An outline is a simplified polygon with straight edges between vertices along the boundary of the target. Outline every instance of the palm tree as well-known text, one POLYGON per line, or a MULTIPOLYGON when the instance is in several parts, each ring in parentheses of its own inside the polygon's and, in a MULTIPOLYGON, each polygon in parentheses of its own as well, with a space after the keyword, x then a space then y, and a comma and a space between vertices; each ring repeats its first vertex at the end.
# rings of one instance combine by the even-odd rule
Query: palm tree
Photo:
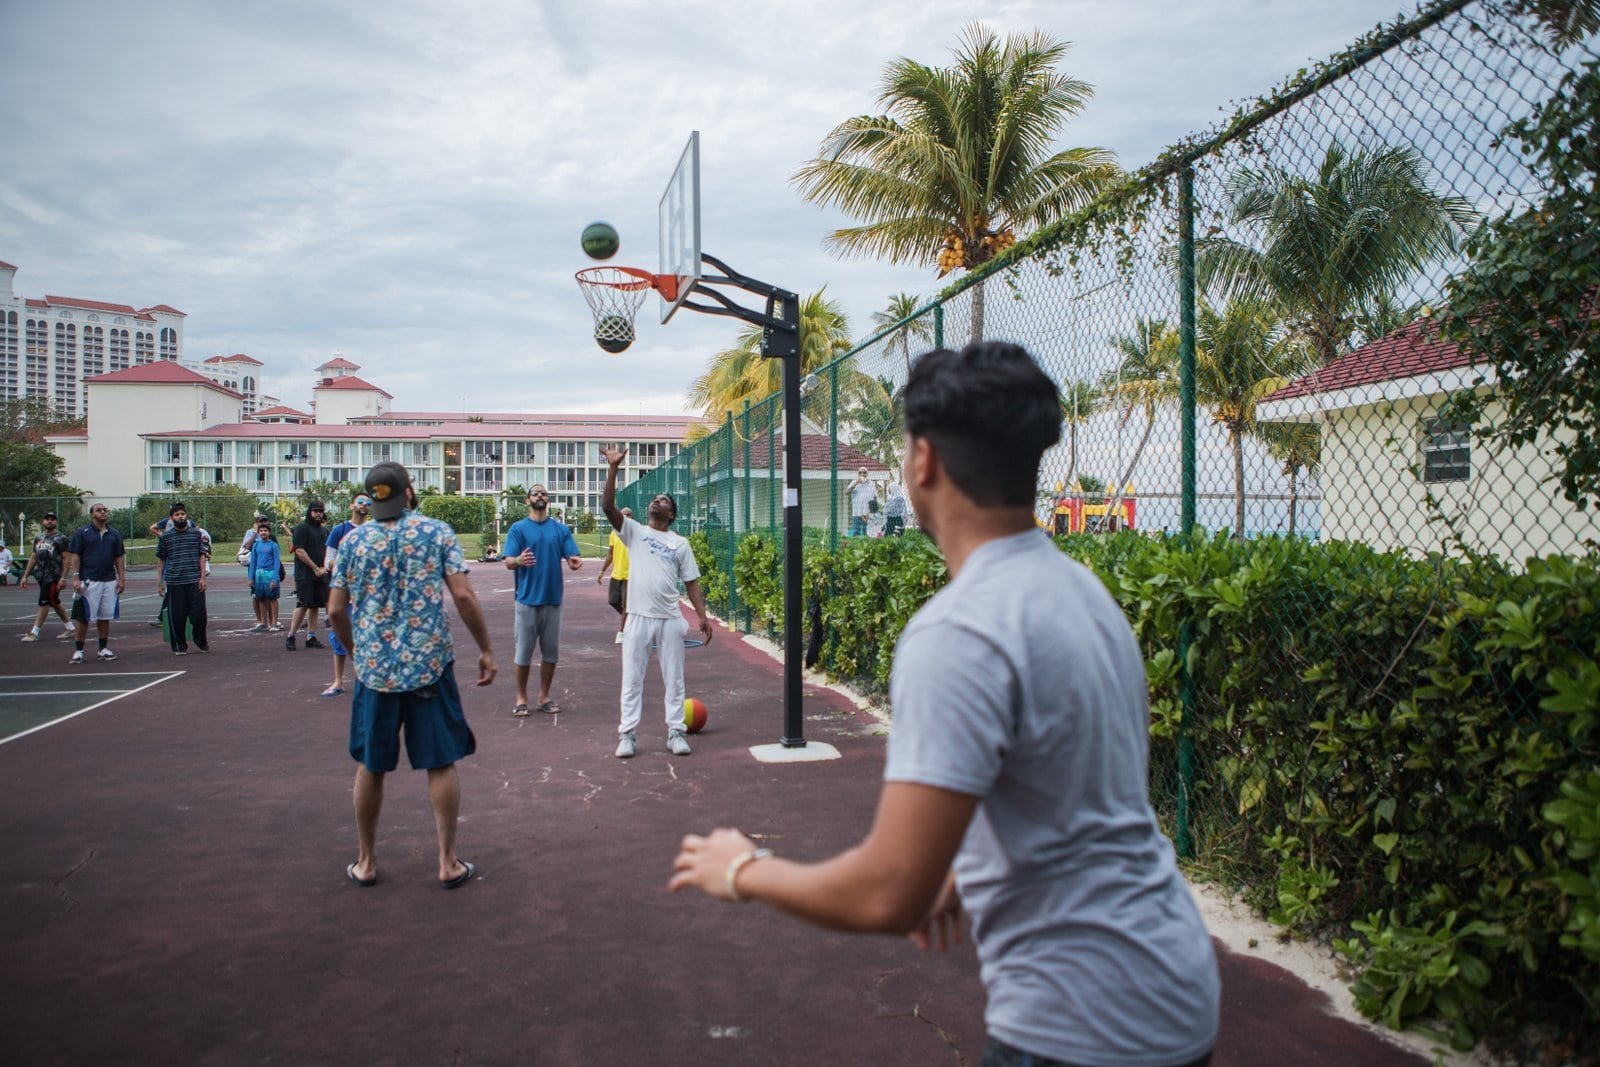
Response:
POLYGON ((1136 319, 1134 332, 1112 338, 1111 347, 1121 356, 1118 365, 1103 375, 1099 384, 1099 392, 1113 408, 1120 408, 1118 420, 1125 425, 1136 408, 1142 408, 1146 419, 1145 427, 1130 461, 1118 477, 1108 496, 1107 514, 1114 516, 1152 433, 1158 410, 1175 402, 1178 397, 1179 332, 1162 319, 1136 319))
POLYGON ((884 353, 888 358, 898 354, 902 359, 907 380, 910 373, 913 341, 919 349, 930 348, 934 342, 934 333, 931 314, 913 317, 920 309, 920 298, 912 294, 899 293, 891 295, 885 308, 871 315, 874 334, 900 323, 904 324, 884 339, 884 353))
MULTIPOLYGON (((781 388, 782 361, 761 356, 762 328, 752 324, 741 331, 734 346, 715 354, 707 371, 693 380, 688 391, 689 402, 700 409, 707 419, 720 424, 730 412, 737 413, 747 399, 753 402, 766 398, 781 388)), ((830 364, 851 348, 847 318, 838 302, 825 299, 825 287, 801 301, 799 319, 800 369, 802 375, 830 364)))
MULTIPOLYGON (((834 231, 825 243, 842 255, 878 255, 896 263, 937 263, 941 276, 953 269, 975 269, 1015 242, 1017 229, 1041 225, 1088 204, 1120 171, 1111 152, 1102 148, 1071 148, 1048 155, 1051 142, 1065 122, 1079 113, 1093 94, 1092 86, 1054 70, 1069 46, 1038 31, 1000 39, 989 29, 975 22, 964 29, 950 67, 933 67, 902 57, 885 68, 879 102, 886 113, 848 118, 825 137, 818 154, 792 176, 804 199, 837 207, 863 224, 834 231)), ((980 284, 973 292, 972 339, 982 338, 984 292, 980 284)))
POLYGON ((1235 485, 1234 540, 1243 539, 1245 526, 1244 438, 1255 430, 1255 405, 1263 397, 1286 384, 1289 377, 1306 366, 1305 345, 1290 336, 1271 304, 1263 300, 1237 299, 1220 310, 1207 303, 1199 306, 1196 327, 1196 401, 1210 408, 1213 421, 1226 430, 1232 454, 1235 485))
POLYGON ((1283 472, 1290 482, 1290 500, 1288 534, 1293 537, 1297 529, 1299 474, 1303 470, 1314 474, 1320 467, 1320 430, 1314 423, 1257 423, 1252 428, 1251 433, 1266 444, 1269 454, 1281 462, 1283 472))
POLYGON ((878 460, 892 469, 899 465, 903 425, 899 403, 900 392, 888 378, 872 379, 876 389, 862 388, 865 395, 858 400, 842 419, 852 427, 851 446, 878 460))
POLYGON ((1240 169, 1224 187, 1234 222, 1259 232, 1259 248, 1227 236, 1208 236, 1195 241, 1197 282, 1222 298, 1267 296, 1278 302, 1291 327, 1312 344, 1319 366, 1342 354, 1362 310, 1392 296, 1437 258, 1453 251, 1477 217, 1466 200, 1433 192, 1424 158, 1412 146, 1359 146, 1352 150, 1336 140, 1330 143, 1314 175, 1308 178, 1276 166, 1240 169))
POLYGON ((1081 380, 1073 380, 1062 385, 1059 394, 1062 417, 1068 428, 1069 456, 1069 468, 1065 481, 1066 485, 1071 486, 1076 479, 1079 427, 1086 424, 1099 407, 1101 393, 1093 383, 1081 380))

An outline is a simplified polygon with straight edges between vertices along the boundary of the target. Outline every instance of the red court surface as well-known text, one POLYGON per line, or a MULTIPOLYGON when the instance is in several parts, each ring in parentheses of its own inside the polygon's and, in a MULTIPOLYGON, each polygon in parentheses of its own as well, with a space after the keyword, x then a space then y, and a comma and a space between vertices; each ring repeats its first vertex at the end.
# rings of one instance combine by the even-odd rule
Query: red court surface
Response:
MULTIPOLYGON (((620 653, 593 560, 569 579, 555 694, 562 713, 513 719, 510 575, 495 565, 477 564, 472 575, 490 620, 502 675, 488 690, 470 687, 471 638, 457 626, 463 692, 479 751, 462 762, 460 853, 481 875, 458 892, 440 892, 424 775, 404 769, 388 777, 379 840, 379 885, 362 890, 344 878, 355 852, 345 699, 320 699, 331 673, 328 651, 285 651, 279 635, 242 635, 237 596, 220 597, 212 654, 174 658, 150 626, 152 575, 135 574, 125 615, 112 631, 118 662, 68 667, 69 642, 19 643, 14 622, 0 644, 0 690, 32 693, 94 674, 181 671, 177 676, 0 745, 5 869, 0 884, 0 1026, 7 1064, 189 1063, 977 1065, 983 1044, 981 985, 971 948, 925 955, 902 939, 825 933, 755 906, 733 906, 663 889, 682 833, 737 824, 787 856, 818 859, 858 841, 871 817, 883 764, 882 728, 835 692, 807 687, 806 735, 840 750, 834 762, 758 764, 747 750, 781 736, 781 664, 724 630, 710 646, 687 652, 688 693, 709 705, 710 723, 687 758, 665 753, 658 678, 652 669, 637 759, 614 759, 620 653)), ((1323 998, 1270 964, 1224 956, 1224 1022, 1215 1064, 1420 1064, 1425 1061, 1329 1014, 1323 998)), ((0 619, 27 615, 35 591, 0 586, 0 619)))

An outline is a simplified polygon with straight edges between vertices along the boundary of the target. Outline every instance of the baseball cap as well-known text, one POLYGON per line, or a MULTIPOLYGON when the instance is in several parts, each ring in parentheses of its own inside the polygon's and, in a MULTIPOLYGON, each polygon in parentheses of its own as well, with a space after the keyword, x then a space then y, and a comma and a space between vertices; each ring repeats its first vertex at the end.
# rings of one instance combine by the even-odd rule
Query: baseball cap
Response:
POLYGON ((406 489, 411 486, 411 478, 404 466, 398 463, 386 462, 374 465, 367 473, 364 484, 367 493, 372 499, 371 514, 374 519, 385 520, 399 517, 406 506, 406 489))
POLYGON ((57 520, 57 515, 53 511, 44 513, 41 517, 41 521, 46 519, 51 520, 57 520))

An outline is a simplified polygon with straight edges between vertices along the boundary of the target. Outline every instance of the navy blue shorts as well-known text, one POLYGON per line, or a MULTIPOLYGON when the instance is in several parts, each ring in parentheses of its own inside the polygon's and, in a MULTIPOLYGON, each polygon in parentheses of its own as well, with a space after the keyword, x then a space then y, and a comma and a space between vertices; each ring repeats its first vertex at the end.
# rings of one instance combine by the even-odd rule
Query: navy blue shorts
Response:
POLYGON ((407 755, 413 769, 439 769, 475 752, 475 736, 467 726, 451 662, 434 684, 410 691, 382 692, 370 689, 357 678, 353 693, 349 749, 351 756, 373 773, 385 773, 397 769, 400 737, 403 728, 407 755))

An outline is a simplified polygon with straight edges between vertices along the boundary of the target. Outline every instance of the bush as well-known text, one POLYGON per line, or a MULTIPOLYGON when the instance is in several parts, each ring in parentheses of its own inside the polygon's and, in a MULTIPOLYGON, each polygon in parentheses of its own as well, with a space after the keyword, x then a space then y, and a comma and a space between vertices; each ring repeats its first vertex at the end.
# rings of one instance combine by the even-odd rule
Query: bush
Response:
POLYGON ((459 532, 479 532, 492 520, 496 504, 494 499, 486 497, 434 494, 429 494, 419 497, 419 509, 421 513, 440 520, 459 532))
POLYGON ((260 508, 260 503, 251 491, 236 485, 181 483, 169 493, 146 493, 135 499, 131 527, 118 526, 135 537, 146 537, 149 526, 167 517, 172 503, 182 500, 191 519, 212 535, 213 543, 225 543, 231 538, 237 541, 251 525, 260 508))

